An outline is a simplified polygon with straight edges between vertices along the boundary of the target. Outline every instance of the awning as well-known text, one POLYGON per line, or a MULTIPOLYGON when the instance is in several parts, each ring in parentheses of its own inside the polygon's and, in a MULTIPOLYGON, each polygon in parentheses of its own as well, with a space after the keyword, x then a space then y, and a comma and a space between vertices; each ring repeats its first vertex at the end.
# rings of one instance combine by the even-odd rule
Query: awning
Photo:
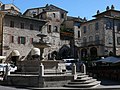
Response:
POLYGON ((106 58, 95 61, 93 62, 103 62, 110 63, 114 63, 120 61, 120 58, 115 57, 111 56, 110 57, 106 57, 106 58))
POLYGON ((40 49, 38 48, 33 48, 31 51, 31 55, 39 55, 40 57, 40 49))
POLYGON ((20 56, 20 54, 18 50, 13 50, 12 52, 12 56, 20 56))

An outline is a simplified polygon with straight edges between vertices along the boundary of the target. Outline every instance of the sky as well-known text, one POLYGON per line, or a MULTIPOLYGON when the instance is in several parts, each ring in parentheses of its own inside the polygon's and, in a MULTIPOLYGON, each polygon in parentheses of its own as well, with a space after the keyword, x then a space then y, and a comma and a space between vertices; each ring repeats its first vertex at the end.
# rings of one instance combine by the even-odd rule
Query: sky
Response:
POLYGON ((114 5, 115 9, 116 10, 120 10, 120 0, 0 0, 3 4, 8 4, 12 3, 20 9, 20 12, 24 13, 27 9, 32 8, 43 7, 47 4, 52 4, 69 12, 68 13, 67 15, 69 16, 78 17, 78 16, 82 18, 86 17, 88 21, 89 20, 93 19, 93 17, 92 16, 96 14, 97 10, 99 10, 101 12, 105 11, 107 6, 109 6, 111 9, 111 5, 114 5))

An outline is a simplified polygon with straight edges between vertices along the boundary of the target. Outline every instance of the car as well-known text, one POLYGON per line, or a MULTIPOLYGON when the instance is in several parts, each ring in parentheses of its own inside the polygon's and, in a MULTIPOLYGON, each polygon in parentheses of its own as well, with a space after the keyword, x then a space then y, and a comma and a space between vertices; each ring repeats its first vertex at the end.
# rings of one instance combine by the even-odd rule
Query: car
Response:
POLYGON ((62 60, 66 63, 65 64, 67 70, 72 70, 72 63, 75 63, 75 59, 71 59, 73 58, 69 59, 64 59, 62 60))
POLYGON ((15 64, 10 64, 2 63, 0 65, 0 75, 3 75, 6 71, 7 65, 8 67, 8 74, 9 76, 11 72, 15 72, 17 70, 17 66, 13 65, 15 64))

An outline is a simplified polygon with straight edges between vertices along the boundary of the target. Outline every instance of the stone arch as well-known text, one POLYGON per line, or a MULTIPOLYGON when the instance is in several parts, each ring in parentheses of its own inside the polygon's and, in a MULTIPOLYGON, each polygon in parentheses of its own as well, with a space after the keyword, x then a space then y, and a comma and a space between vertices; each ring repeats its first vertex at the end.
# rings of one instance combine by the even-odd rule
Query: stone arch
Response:
POLYGON ((11 7, 11 10, 14 10, 14 7, 11 7))
POLYGON ((110 51, 109 54, 109 56, 113 56, 114 55, 112 51, 110 51))
POLYGON ((53 51, 51 54, 51 56, 54 60, 54 57, 56 59, 58 55, 58 52, 57 51, 53 51))
POLYGON ((59 49, 59 53, 60 59, 70 58, 68 57, 70 57, 70 47, 66 45, 64 45, 59 49))
POLYGON ((81 56, 82 58, 87 56, 87 49, 83 48, 82 50, 81 48, 81 56))
POLYGON ((92 47, 91 49, 90 47, 90 57, 92 58, 96 58, 98 56, 97 53, 97 48, 96 47, 92 47))

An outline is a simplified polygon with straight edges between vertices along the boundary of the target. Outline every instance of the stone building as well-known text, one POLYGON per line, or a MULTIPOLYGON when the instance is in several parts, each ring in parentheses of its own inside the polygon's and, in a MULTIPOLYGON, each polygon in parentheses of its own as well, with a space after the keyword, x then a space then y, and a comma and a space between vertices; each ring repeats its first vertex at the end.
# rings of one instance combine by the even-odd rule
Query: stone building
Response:
POLYGON ((71 56, 69 57, 74 58, 79 58, 78 51, 78 46, 79 48, 81 34, 80 29, 81 23, 84 22, 84 19, 83 19, 79 17, 77 17, 67 16, 67 20, 65 20, 63 24, 61 26, 62 30, 61 31, 61 38, 62 36, 61 40, 69 40, 70 42, 70 46, 67 51, 67 52, 69 51, 72 53, 70 54, 71 56))
POLYGON ((114 8, 113 4, 110 9, 108 5, 105 12, 101 12, 98 10, 96 15, 94 15, 95 19, 90 20, 83 23, 82 22, 81 29, 81 42, 80 47, 79 51, 80 49, 79 55, 80 53, 81 58, 84 57, 91 57, 92 59, 96 59, 97 57, 113 55, 120 55, 120 32, 119 34, 120 28, 120 21, 119 19, 120 15, 120 11, 114 9, 114 8))
MULTIPOLYGON (((31 17, 41 19, 46 20, 49 22, 46 24, 46 28, 47 27, 45 31, 47 31, 46 34, 47 36, 46 41, 51 43, 51 47, 47 48, 44 49, 44 58, 53 59, 54 55, 56 58, 57 59, 68 58, 70 56, 68 52, 70 48, 70 46, 73 50, 73 46, 70 45, 71 41, 71 38, 69 37, 74 37, 74 24, 72 20, 74 19, 72 18, 71 20, 67 15, 68 12, 67 11, 53 5, 48 5, 48 3, 45 7, 35 8, 30 9, 26 10, 24 14, 23 15, 31 17), (64 32, 61 30, 63 26, 67 26, 64 28, 64 32), (69 34, 66 38, 65 36, 65 33, 69 34), (71 29, 72 31, 70 34, 69 31, 70 32, 71 29), (68 32, 65 32, 67 31, 68 29, 68 32), (66 39, 67 38, 69 39, 66 39)), ((72 53, 71 53, 72 55, 74 54, 72 53)), ((73 51, 72 49, 71 52, 73 51)))
POLYGON ((33 46, 34 42, 39 42, 43 39, 44 42, 48 43, 52 46, 42 49, 41 52, 45 52, 40 56, 47 60, 50 59, 54 59, 54 56, 56 59, 71 58, 77 58, 90 57, 93 59, 95 59, 99 57, 111 55, 120 55, 119 48, 120 50, 119 43, 120 35, 119 33, 120 23, 119 21, 120 11, 116 10, 115 10, 113 4, 110 9, 108 5, 105 11, 100 13, 99 9, 94 17, 96 18, 88 21, 84 18, 67 16, 67 11, 63 9, 50 4, 49 6, 48 3, 45 7, 41 7, 28 9, 22 14, 24 15, 21 14, 19 8, 12 4, 6 4, 0 3, 1 9, 1 13, 0 11, 1 16, 0 20, 1 36, 0 35, 1 39, 0 38, 1 45, 0 54, 9 57, 12 51, 16 50, 19 51, 20 55, 20 59, 24 60, 30 52, 31 48, 35 47, 33 46), (37 37, 38 34, 43 37, 37 37))
POLYGON ((14 5, 12 4, 3 4, 1 1, 0 4, 0 9, 2 12, 14 14, 21 14, 20 11, 20 9, 14 5))
POLYGON ((39 34, 42 32, 42 28, 44 28, 43 25, 45 25, 46 21, 44 20, 37 19, 23 16, 23 15, 20 14, 18 10, 19 9, 14 9, 12 8, 16 6, 10 4, 10 5, 6 5, 2 4, 7 7, 8 6, 9 6, 9 7, 2 10, 1 8, 0 15, 0 44, 1 42, 0 47, 0 55, 8 57, 7 58, 7 60, 13 60, 17 57, 14 56, 19 56, 20 61, 21 60, 24 60, 29 54, 32 48, 34 48, 33 43, 34 42, 39 42, 39 37, 36 35, 39 34), (12 10, 15 11, 17 11, 15 12, 12 12, 12 10), (7 11, 8 9, 8 13, 7 11), (17 14, 16 12, 17 12, 18 12, 17 14))
MULTIPOLYGON (((20 10, 15 5, 11 4, 2 4, 1 2, 1 13, 0 11, 1 17, 1 38, 0 43, 1 41, 1 47, 0 54, 4 56, 7 56, 7 60, 8 60, 14 57, 11 56, 15 56, 15 52, 20 56, 19 59, 21 60, 25 60, 29 54, 32 48, 34 48, 33 44, 36 42, 39 42, 41 37, 36 36, 39 35, 45 34, 42 36, 47 36, 43 38, 43 41, 47 43, 50 42, 51 46, 47 48, 42 49, 40 53, 44 52, 43 55, 41 53, 41 57, 43 57, 45 59, 53 59, 55 56, 57 60, 58 59, 67 58, 73 55, 75 53, 72 53, 74 49, 73 45, 74 33, 74 22, 72 22, 73 18, 74 17, 68 17, 67 14, 68 13, 67 11, 57 7, 53 5, 48 5, 48 4, 44 7, 34 8, 26 10, 25 13, 21 14, 20 10), (72 31, 72 33, 71 34, 69 31, 70 35, 66 35, 68 39, 62 38, 65 37, 65 32, 71 29, 72 31), (61 27, 63 24, 65 25, 67 29, 66 28, 64 32, 62 32, 61 27), (71 49, 71 54, 69 54, 69 53, 65 55, 66 49, 71 49), (61 35, 62 33, 63 35, 63 36, 61 35), (67 56, 65 57, 62 56, 67 56), (71 39, 72 36, 72 40, 71 39), (71 24, 68 24, 69 23, 71 24)), ((75 16, 74 19, 75 21, 75 16)))

